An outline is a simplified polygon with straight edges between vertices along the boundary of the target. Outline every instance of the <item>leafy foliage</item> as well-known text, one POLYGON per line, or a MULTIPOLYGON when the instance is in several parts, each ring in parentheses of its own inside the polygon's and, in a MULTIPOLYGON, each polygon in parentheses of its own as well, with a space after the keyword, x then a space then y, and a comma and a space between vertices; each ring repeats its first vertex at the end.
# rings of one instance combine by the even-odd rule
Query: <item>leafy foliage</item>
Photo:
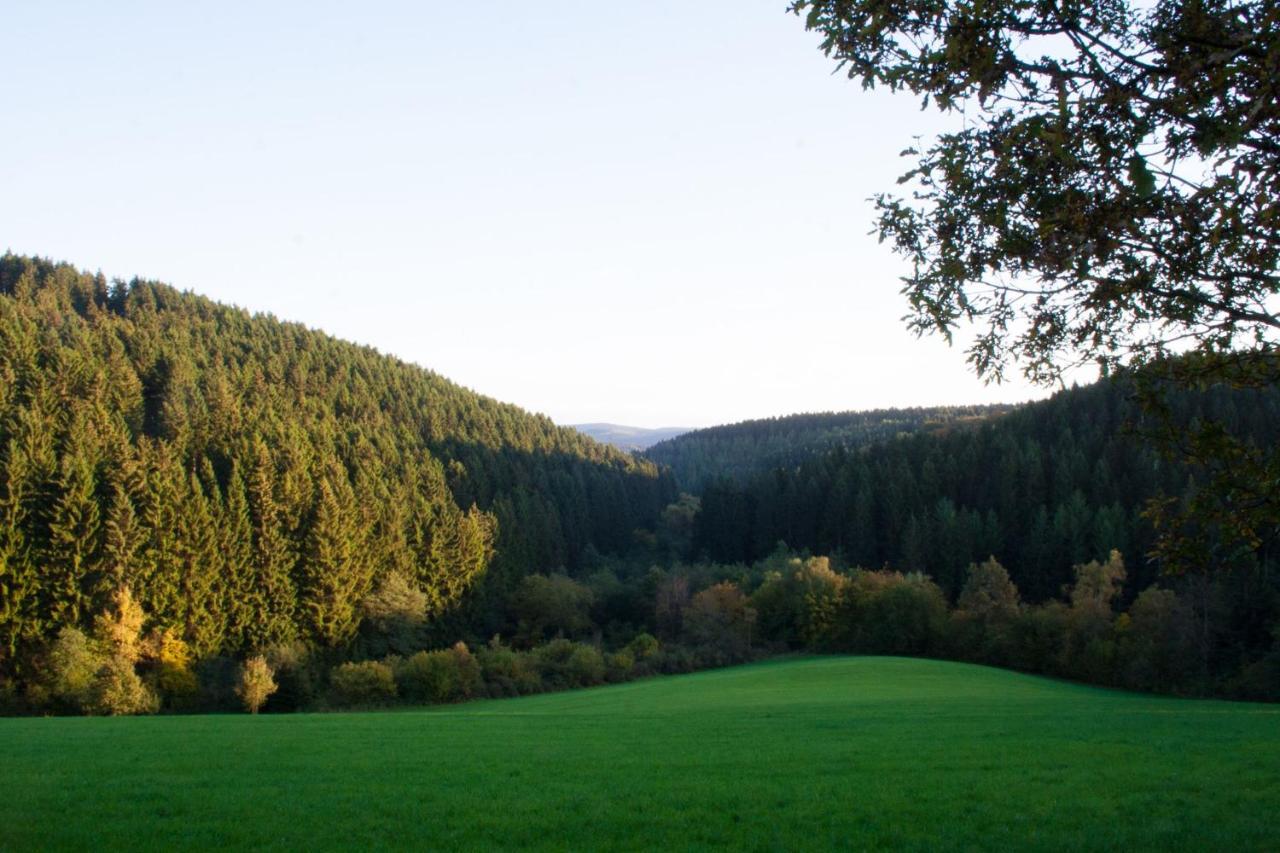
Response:
POLYGON ((1280 146, 1280 14, 1271 2, 1137 3, 1121 0, 1088 3, 994 2, 799 0, 791 8, 822 36, 822 49, 863 86, 911 91, 945 111, 964 111, 966 123, 922 152, 908 150, 918 163, 901 180, 915 188, 911 199, 879 196, 879 230, 914 266, 905 286, 916 330, 948 333, 961 320, 977 320, 986 327, 969 353, 979 374, 999 376, 1011 354, 1021 358, 1030 377, 1056 379, 1065 360, 1149 358, 1185 341, 1210 354, 1242 346, 1269 353, 1280 325, 1272 299, 1280 290, 1280 146))

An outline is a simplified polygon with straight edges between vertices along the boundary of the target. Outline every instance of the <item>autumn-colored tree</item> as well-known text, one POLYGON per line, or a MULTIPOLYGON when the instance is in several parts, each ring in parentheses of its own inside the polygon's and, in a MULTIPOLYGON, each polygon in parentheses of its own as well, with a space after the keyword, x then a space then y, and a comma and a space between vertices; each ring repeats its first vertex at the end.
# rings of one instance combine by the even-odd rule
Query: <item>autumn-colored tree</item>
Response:
POLYGON ((255 655, 245 660, 241 667, 236 692, 247 710, 252 714, 256 714, 278 687, 271 667, 263 655, 255 655))

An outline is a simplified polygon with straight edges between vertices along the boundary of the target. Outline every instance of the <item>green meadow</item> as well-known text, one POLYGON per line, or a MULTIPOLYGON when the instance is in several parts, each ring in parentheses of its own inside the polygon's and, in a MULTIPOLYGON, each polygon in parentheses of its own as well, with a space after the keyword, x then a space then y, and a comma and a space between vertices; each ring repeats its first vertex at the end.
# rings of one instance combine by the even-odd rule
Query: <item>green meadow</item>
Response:
POLYGON ((1195 701, 1111 691, 958 663, 895 658, 843 657, 788 660, 573 692, 406 711, 293 715, 4 719, 0 786, 0 849, 250 848, 291 850, 382 848, 698 849, 1097 849, 1280 850, 1280 706, 1195 701))

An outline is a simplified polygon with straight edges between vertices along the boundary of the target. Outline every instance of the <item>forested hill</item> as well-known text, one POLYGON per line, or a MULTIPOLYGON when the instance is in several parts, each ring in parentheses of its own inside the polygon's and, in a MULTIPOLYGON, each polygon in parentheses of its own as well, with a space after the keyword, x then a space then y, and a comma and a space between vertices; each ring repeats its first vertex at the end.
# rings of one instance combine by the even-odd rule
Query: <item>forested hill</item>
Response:
POLYGON ((658 512, 674 495, 674 483, 658 467, 519 409, 466 390, 429 371, 297 325, 220 304, 152 282, 115 283, 43 260, 7 255, 0 259, 0 673, 19 651, 65 626, 88 627, 114 589, 127 584, 154 625, 168 626, 185 638, 197 656, 235 652, 297 639, 323 647, 349 641, 360 619, 360 602, 391 571, 409 578, 427 594, 430 615, 445 613, 483 576, 488 584, 507 585, 524 573, 574 565, 588 545, 605 552, 626 546, 636 528, 652 527, 658 512))
MULTIPOLYGON (((1061 392, 965 430, 923 431, 862 449, 812 453, 794 465, 778 468, 737 483, 722 479, 703 488, 693 547, 696 553, 720 562, 752 561, 769 553, 779 541, 820 554, 838 554, 853 565, 926 572, 953 596, 963 581, 966 566, 994 554, 1007 568, 1020 590, 1036 601, 1056 595, 1072 578, 1072 567, 1118 549, 1130 558, 1130 589, 1141 589, 1157 577, 1160 568, 1145 558, 1153 543, 1153 532, 1143 513, 1149 499, 1161 495, 1183 496, 1193 485, 1192 471, 1162 455, 1132 429, 1143 417, 1128 380, 1114 379, 1061 392)), ((1235 391, 1217 387, 1203 392, 1182 391, 1168 398, 1175 424, 1211 420, 1263 447, 1280 440, 1280 388, 1235 391)))
POLYGON ((915 431, 937 431, 973 424, 1009 411, 1012 406, 993 405, 872 410, 851 412, 802 414, 755 420, 696 430, 656 444, 643 454, 656 462, 670 467, 682 489, 697 493, 710 482, 723 478, 740 481, 776 468, 792 468, 813 455, 840 448, 853 449, 915 431))

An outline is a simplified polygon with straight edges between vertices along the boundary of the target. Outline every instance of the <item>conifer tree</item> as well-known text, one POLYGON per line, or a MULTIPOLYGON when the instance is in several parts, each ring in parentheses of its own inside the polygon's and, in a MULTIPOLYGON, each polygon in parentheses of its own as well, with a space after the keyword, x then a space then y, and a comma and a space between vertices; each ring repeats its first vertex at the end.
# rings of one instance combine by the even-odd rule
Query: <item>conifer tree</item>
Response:
POLYGON ((191 473, 179 522, 177 545, 181 569, 180 589, 183 608, 183 634, 194 652, 201 657, 214 653, 222 647, 225 631, 226 613, 221 607, 221 589, 224 578, 222 555, 219 550, 213 514, 199 478, 191 473))
POLYGON ((233 465, 227 486, 221 520, 217 527, 219 549, 224 569, 221 607, 226 617, 226 649, 235 651, 249 646, 255 614, 265 611, 261 588, 256 584, 252 526, 244 483, 237 465, 233 465))
POLYGON ((372 586, 372 567, 368 561, 353 498, 344 473, 332 470, 320 480, 305 551, 299 565, 301 610, 309 634, 326 646, 338 646, 353 637, 360 621, 359 605, 372 586))
POLYGON ((253 440, 253 463, 249 484, 249 499, 253 533, 255 579, 258 592, 254 599, 261 609, 254 616, 248 645, 259 648, 293 638, 298 633, 293 619, 296 605, 296 588, 291 574, 296 560, 294 549, 282 526, 281 512, 275 496, 275 468, 265 442, 260 437, 253 440))
POLYGON ((101 529, 98 503, 94 494, 95 480, 87 460, 66 456, 59 482, 59 493, 55 502, 49 527, 50 545, 47 556, 46 581, 46 607, 50 619, 57 624, 78 625, 92 608, 92 573, 96 568, 99 554, 101 529))
POLYGON ((145 543, 145 533, 126 488, 122 483, 117 482, 114 487, 104 526, 103 569, 104 579, 113 586, 133 581, 136 573, 135 562, 145 543))

